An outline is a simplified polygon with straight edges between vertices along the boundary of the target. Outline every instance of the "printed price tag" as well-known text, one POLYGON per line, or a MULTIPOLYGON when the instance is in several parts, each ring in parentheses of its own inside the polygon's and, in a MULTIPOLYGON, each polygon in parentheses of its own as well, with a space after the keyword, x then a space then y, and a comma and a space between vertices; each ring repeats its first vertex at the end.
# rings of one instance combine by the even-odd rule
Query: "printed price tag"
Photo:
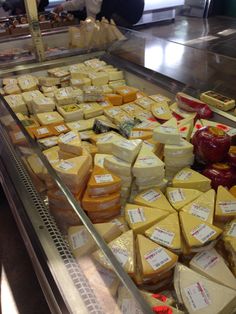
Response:
POLYGON ((182 180, 184 181, 189 179, 192 175, 192 173, 187 171, 184 171, 180 172, 180 173, 176 175, 175 179, 178 180, 182 180))
POLYGON ((45 118, 48 120, 46 121, 52 121, 56 119, 51 115, 47 115, 45 118))
POLYGON ((154 157, 144 157, 140 158, 137 160, 138 162, 146 165, 149 166, 153 165, 156 161, 157 159, 154 157))
POLYGON ((76 232, 76 233, 71 235, 71 241, 73 249, 77 249, 83 246, 87 243, 88 239, 88 235, 86 230, 85 229, 81 229, 83 230, 76 232))
POLYGON ((57 144, 57 139, 53 140, 55 139, 45 139, 47 140, 39 141, 45 145, 46 147, 50 147, 53 146, 57 144))
POLYGON ((208 291, 206 290, 204 286, 201 282, 198 282, 184 289, 185 293, 192 308, 195 311, 202 309, 210 305, 211 304, 211 300, 210 300, 208 291))
POLYGON ((164 125, 160 126, 160 130, 165 133, 169 134, 173 134, 177 132, 177 128, 172 127, 168 126, 162 126, 164 125))
POLYGON ((142 136, 144 132, 142 131, 132 131, 130 135, 130 137, 141 137, 142 136))
POLYGON ((175 236, 175 233, 172 232, 162 228, 157 227, 154 231, 152 235, 151 234, 151 239, 159 243, 164 245, 171 246, 172 243, 175 236))
POLYGON ((209 216, 210 212, 209 208, 204 207, 200 205, 193 203, 189 211, 192 215, 197 217, 205 221, 207 221, 207 220, 209 216))
POLYGON ((193 261, 203 269, 206 270, 211 268, 219 262, 219 257, 212 252, 210 251, 202 252, 194 256, 193 261))
POLYGON ((56 126, 55 128, 58 132, 62 132, 67 130, 66 126, 62 125, 58 125, 60 126, 56 126))
POLYGON ((224 202, 220 202, 219 205, 223 213, 227 214, 232 213, 236 213, 236 201, 226 201, 224 202))
POLYGON ((185 198, 184 191, 181 189, 176 189, 178 190, 170 191, 168 194, 169 198, 173 203, 180 202, 184 200, 185 200, 185 198))
POLYGON ((112 175, 110 174, 106 174, 104 175, 96 175, 94 176, 96 183, 103 183, 112 182, 114 181, 112 175))
POLYGON ((124 249, 116 246, 112 246, 111 249, 113 253, 116 257, 120 264, 124 267, 127 261, 129 256, 128 257, 128 252, 124 249))
POLYGON ((162 115, 160 114, 165 114, 166 112, 163 107, 159 107, 155 109, 155 111, 156 113, 162 115))
POLYGON ((161 102, 166 101, 165 97, 164 97, 160 95, 155 95, 151 97, 154 99, 156 100, 154 101, 161 102))
POLYGON ((117 144, 124 148, 133 149, 136 145, 131 141, 126 141, 122 140, 117 143, 117 144))
POLYGON ((66 161, 64 161, 60 163, 58 167, 63 170, 68 170, 73 168, 74 164, 66 161))
POLYGON ((157 200, 157 199, 161 197, 161 194, 157 192, 154 190, 150 190, 141 195, 141 197, 145 200, 149 202, 153 202, 157 200))
POLYGON ((46 128, 39 128, 41 129, 37 129, 37 133, 40 135, 43 135, 49 133, 49 130, 46 128))
POLYGON ((135 224, 136 223, 145 222, 146 220, 143 209, 142 208, 138 208, 136 209, 128 210, 129 220, 130 218, 131 223, 135 224))
POLYGON ((214 235, 216 234, 216 231, 211 228, 205 224, 200 224, 198 227, 191 231, 191 235, 193 236, 199 241, 204 244, 205 243, 214 235))
POLYGON ((77 138, 78 138, 78 135, 73 132, 70 132, 66 134, 61 136, 60 138, 63 143, 68 143, 72 141, 77 138))
POLYGON ((232 223, 232 224, 228 232, 227 231, 227 235, 234 237, 236 237, 236 223, 232 223))
POLYGON ((154 270, 156 270, 163 266, 165 264, 172 260, 171 259, 169 255, 165 252, 163 248, 159 248, 155 249, 146 254, 144 257, 146 260, 154 270))

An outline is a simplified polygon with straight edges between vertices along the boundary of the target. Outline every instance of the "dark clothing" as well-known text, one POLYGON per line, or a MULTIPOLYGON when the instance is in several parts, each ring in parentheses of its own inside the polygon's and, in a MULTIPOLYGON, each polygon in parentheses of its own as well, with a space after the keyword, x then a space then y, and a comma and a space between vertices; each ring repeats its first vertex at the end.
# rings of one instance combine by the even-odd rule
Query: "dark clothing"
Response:
MULTIPOLYGON (((4 4, 3 5, 4 10, 6 11, 10 11, 11 16, 12 15, 16 15, 25 14, 26 12, 25 7, 24 0, 6 0, 4 4)), ((49 0, 41 0, 39 4, 38 9, 39 12, 43 12, 45 8, 49 3, 49 0)))

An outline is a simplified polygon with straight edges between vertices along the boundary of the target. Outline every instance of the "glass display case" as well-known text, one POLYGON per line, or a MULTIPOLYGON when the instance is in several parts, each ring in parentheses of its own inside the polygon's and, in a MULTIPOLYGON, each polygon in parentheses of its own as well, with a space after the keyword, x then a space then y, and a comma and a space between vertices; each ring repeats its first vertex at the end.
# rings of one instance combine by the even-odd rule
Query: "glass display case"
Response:
MULTIPOLYGON (((153 313, 152 309, 140 293, 134 282, 122 268, 122 258, 128 260, 132 258, 121 253, 118 258, 109 247, 104 239, 92 223, 81 206, 80 200, 73 195, 71 191, 42 152, 42 143, 33 139, 23 126, 19 118, 1 95, 0 106, 1 152, 1 181, 19 228, 28 250, 45 296, 53 313, 153 313), (80 237, 68 238, 68 227, 79 226, 80 237), (102 255, 109 267, 105 268, 96 262, 94 251, 102 255), (125 298, 117 300, 117 288, 123 285, 125 298), (84 252, 73 256, 71 246, 75 249, 84 245, 84 252), (53 197, 49 194, 53 190, 53 197)), ((235 74, 235 61, 229 58, 187 47, 133 31, 121 29, 125 37, 107 47, 84 50, 76 48, 70 50, 68 31, 62 30, 43 34, 44 44, 51 48, 59 48, 59 51, 52 51, 45 62, 37 63, 33 57, 19 60, 11 65, 1 64, 1 78, 32 74, 38 77, 46 76, 47 70, 59 67, 65 69, 74 64, 78 64, 90 59, 98 58, 122 70, 128 85, 136 87, 144 94, 160 94, 174 101, 176 92, 184 91, 193 96, 198 96, 200 92, 211 89, 236 99, 236 92, 234 84, 235 74)), ((213 107, 214 114, 213 120, 228 125, 232 128, 236 128, 236 119, 233 112, 227 113, 213 107)), ((115 219, 108 233, 109 241, 122 234, 122 223, 115 219)), ((6 46, 20 47, 30 43, 30 36, 7 42, 6 46)), ((135 268, 135 261, 131 260, 131 267, 135 268)), ((53 146, 52 142, 46 145, 53 146)))

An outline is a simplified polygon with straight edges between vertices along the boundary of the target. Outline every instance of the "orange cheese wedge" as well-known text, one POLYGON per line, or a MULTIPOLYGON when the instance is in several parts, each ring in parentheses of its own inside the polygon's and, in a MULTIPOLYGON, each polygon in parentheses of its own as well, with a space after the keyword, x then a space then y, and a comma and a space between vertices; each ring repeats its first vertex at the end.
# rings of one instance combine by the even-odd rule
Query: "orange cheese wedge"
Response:
POLYGON ((123 103, 128 103, 136 100, 137 98, 137 92, 138 90, 132 87, 126 86, 120 86, 122 87, 117 87, 115 91, 116 91, 117 94, 122 96, 123 100, 123 103))
POLYGON ((121 95, 115 94, 106 94, 106 96, 109 102, 114 106, 121 106, 123 103, 123 99, 121 95))
POLYGON ((82 205, 84 209, 85 210, 89 212, 101 211, 105 211, 115 207, 116 206, 120 205, 120 193, 114 193, 109 195, 97 197, 93 197, 89 195, 88 190, 86 190, 82 200, 82 205))

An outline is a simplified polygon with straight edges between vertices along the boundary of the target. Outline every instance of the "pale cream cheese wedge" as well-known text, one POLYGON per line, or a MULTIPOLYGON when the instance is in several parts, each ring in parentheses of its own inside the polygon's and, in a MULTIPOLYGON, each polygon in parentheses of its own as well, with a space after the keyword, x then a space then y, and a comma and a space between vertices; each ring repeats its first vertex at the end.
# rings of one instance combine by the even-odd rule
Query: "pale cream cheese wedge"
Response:
POLYGON ((182 157, 183 161, 185 158, 185 157, 193 154, 193 145, 187 141, 183 139, 181 139, 180 143, 177 145, 168 145, 168 144, 164 146, 164 156, 167 157, 182 157))
POLYGON ((168 121, 154 129, 153 134, 153 138, 154 140, 164 144, 172 144, 176 145, 180 144, 181 140, 181 136, 179 130, 178 131, 177 120, 174 118, 173 118, 168 121))
POLYGON ((132 163, 135 159, 139 152, 141 148, 142 142, 143 141, 139 139, 133 140, 129 140, 122 138, 115 140, 112 145, 112 151, 113 155, 127 162, 128 162, 132 163))
POLYGON ((82 145, 79 133, 76 131, 71 131, 67 133, 59 136, 58 138, 58 142, 59 148, 63 151, 77 155, 82 155, 82 145))

